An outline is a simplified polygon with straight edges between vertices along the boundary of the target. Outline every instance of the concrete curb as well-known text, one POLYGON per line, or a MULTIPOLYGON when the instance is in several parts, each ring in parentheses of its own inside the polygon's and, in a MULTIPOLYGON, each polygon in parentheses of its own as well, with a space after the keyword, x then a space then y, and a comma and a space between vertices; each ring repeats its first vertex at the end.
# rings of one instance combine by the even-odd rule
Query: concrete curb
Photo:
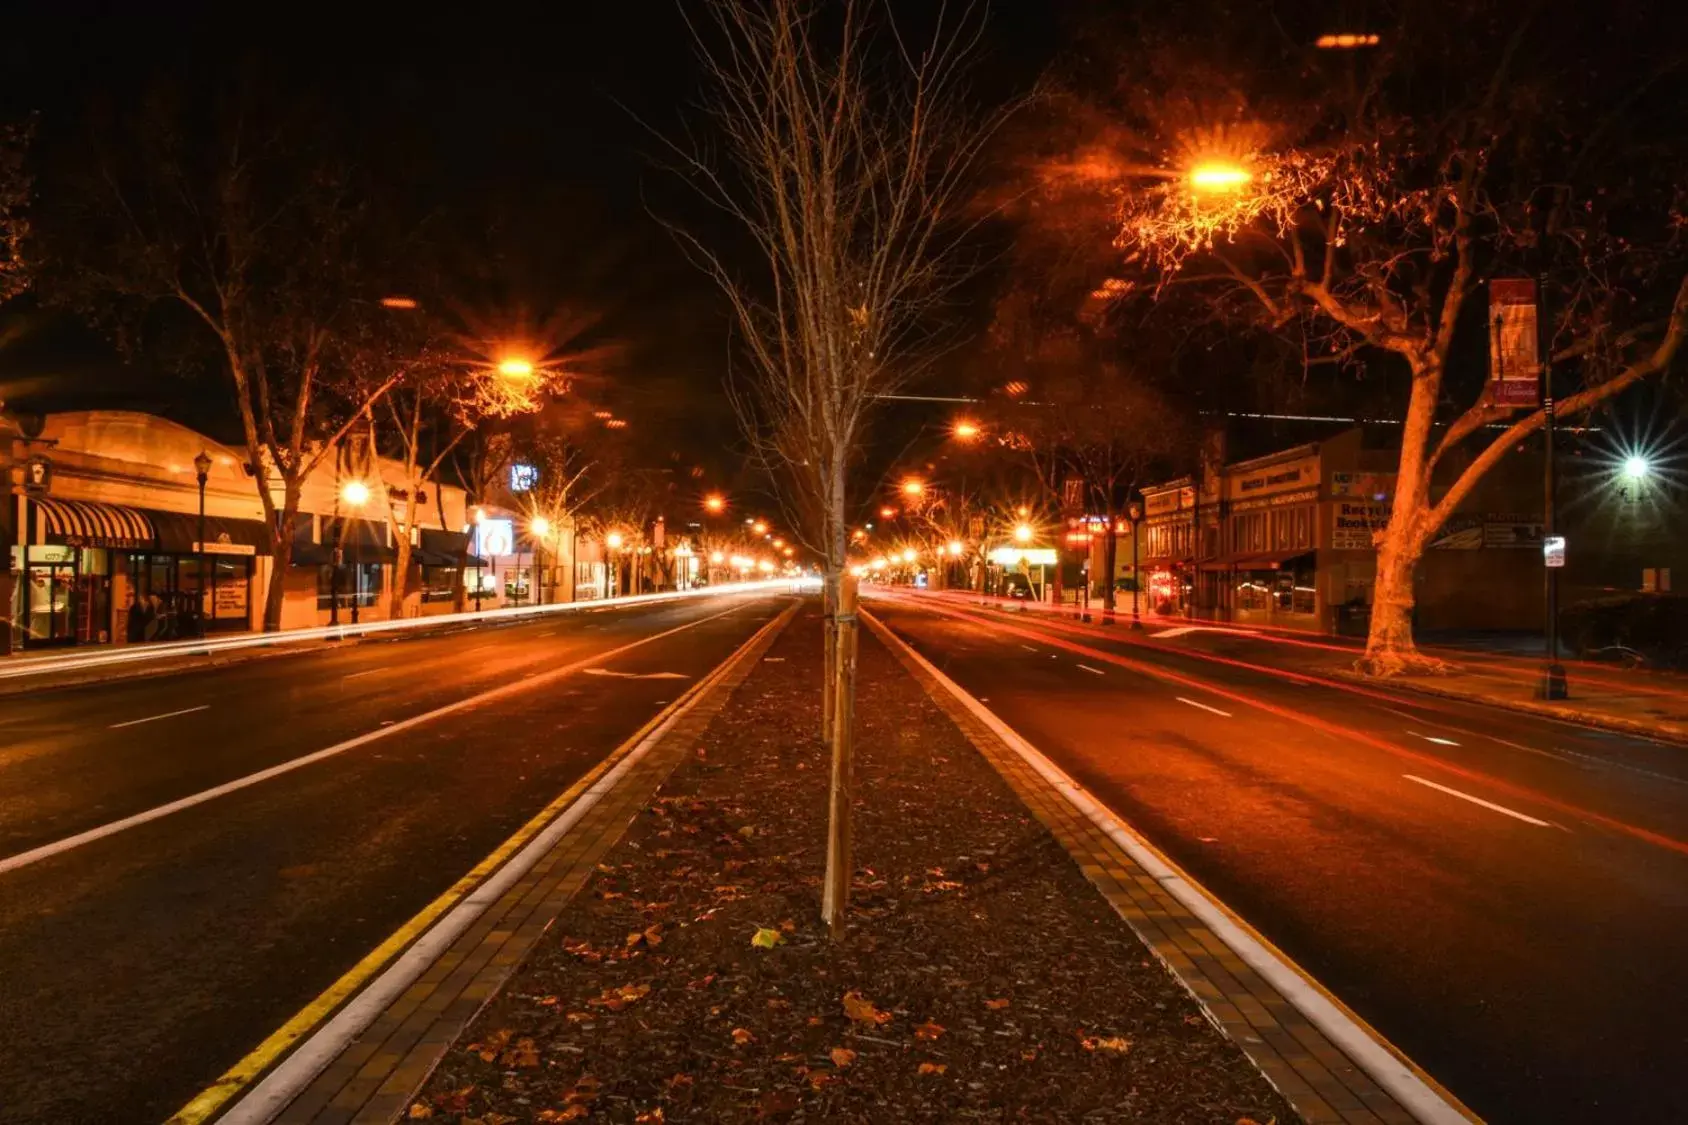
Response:
MULTIPOLYGON (((942 707, 941 692, 984 730, 1076 820, 1082 821, 1118 850, 1112 857, 1083 855, 1063 838, 1075 860, 1144 942, 1199 1001, 1213 1023, 1234 1040, 1309 1122, 1388 1120, 1399 1114, 1424 1125, 1470 1125, 1482 1120, 1225 905, 959 685, 867 611, 862 614, 871 631, 918 677, 942 707), (1299 1042, 1310 1057, 1290 1059, 1287 1073, 1279 1051, 1261 1041, 1260 1021, 1272 1019, 1269 1009, 1229 1021, 1220 1012, 1248 1008, 1253 990, 1240 983, 1251 976, 1306 1021, 1284 1046, 1299 1042), (1340 1108, 1335 1102, 1349 1082, 1338 1080, 1327 1052, 1332 1048, 1358 1067, 1387 1101, 1340 1108), (1209 938, 1222 944, 1232 962, 1206 972, 1179 948, 1179 937, 1192 939, 1190 948, 1201 953, 1209 938), (1185 933, 1167 937, 1164 930, 1182 913, 1185 933), (1304 1035, 1311 1032, 1325 1041, 1323 1050, 1308 1047, 1304 1035), (1144 899, 1131 892, 1146 883, 1153 885, 1144 899), (1232 983, 1215 989, 1214 976, 1232 983)), ((1014 786, 1016 780, 970 732, 980 750, 1014 786)), ((1059 839, 1064 834, 1046 820, 1059 839)))

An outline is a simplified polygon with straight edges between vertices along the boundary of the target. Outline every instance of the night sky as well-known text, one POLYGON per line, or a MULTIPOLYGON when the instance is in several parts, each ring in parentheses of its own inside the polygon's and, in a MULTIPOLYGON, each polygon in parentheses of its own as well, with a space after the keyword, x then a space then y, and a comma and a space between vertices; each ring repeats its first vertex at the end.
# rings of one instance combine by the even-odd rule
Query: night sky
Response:
MULTIPOLYGON (((0 46, 0 111, 38 113, 42 154, 86 143, 88 106, 106 101, 122 105, 160 78, 211 86, 233 74, 253 74, 287 96, 320 99, 353 139, 360 159, 403 163, 404 206, 434 219, 485 255, 466 314, 479 322, 545 329, 562 321, 577 338, 557 342, 599 354, 593 387, 673 458, 708 465, 710 477, 754 484, 736 472, 742 442, 721 388, 728 364, 727 310, 710 283, 684 257, 657 217, 705 230, 717 222, 663 161, 661 140, 698 121, 700 89, 686 29, 673 0, 630 1, 532 10, 410 7, 346 15, 353 6, 256 10, 222 5, 37 5, 17 16, 0 46)), ((129 406, 159 411, 222 435, 230 428, 228 392, 220 381, 124 367, 98 338, 27 308, 13 312, 0 339, 1 394, 22 407, 129 406)), ((999 98, 1030 86, 1053 52, 1058 22, 1043 3, 1013 0, 994 9, 977 77, 981 98, 999 98)), ((876 462, 885 462, 934 417, 934 407, 898 403, 886 411, 876 462)), ((953 368, 940 367, 927 384, 953 381, 953 368)))

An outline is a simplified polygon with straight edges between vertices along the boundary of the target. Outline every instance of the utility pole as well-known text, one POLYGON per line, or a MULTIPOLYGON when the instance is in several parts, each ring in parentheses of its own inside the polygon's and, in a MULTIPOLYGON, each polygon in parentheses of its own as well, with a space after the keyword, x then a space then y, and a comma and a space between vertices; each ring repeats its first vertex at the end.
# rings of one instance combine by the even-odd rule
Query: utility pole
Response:
POLYGON ((1568 688, 1564 666, 1559 662, 1558 627, 1558 576, 1563 564, 1563 553, 1551 558, 1546 548, 1556 535, 1555 401, 1552 383, 1551 340, 1546 305, 1546 286, 1544 277, 1538 281, 1538 329, 1537 333, 1544 421, 1544 510, 1543 543, 1546 660, 1537 693, 1543 700, 1560 700, 1568 698, 1568 688))

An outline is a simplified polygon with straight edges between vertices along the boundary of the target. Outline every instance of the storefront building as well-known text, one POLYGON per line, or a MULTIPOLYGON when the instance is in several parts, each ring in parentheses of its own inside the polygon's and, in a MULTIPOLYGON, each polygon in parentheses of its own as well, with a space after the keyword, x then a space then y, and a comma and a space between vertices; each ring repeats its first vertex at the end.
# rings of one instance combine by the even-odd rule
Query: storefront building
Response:
MULTIPOLYGON (((159 417, 122 410, 50 414, 38 428, 7 434, 5 533, 8 541, 9 649, 68 645, 141 643, 260 628, 274 560, 269 552, 262 503, 241 451, 159 417)), ((469 516, 462 489, 430 483, 415 498, 403 495, 398 466, 362 452, 360 456, 327 456, 304 484, 299 516, 291 530, 292 559, 283 580, 282 627, 287 628, 388 617, 395 581, 403 583, 402 614, 450 612, 466 566, 478 561, 468 550, 469 516), (412 539, 407 575, 397 577, 394 527, 408 525, 412 539), (354 508, 346 499, 351 479, 368 501, 354 508)))

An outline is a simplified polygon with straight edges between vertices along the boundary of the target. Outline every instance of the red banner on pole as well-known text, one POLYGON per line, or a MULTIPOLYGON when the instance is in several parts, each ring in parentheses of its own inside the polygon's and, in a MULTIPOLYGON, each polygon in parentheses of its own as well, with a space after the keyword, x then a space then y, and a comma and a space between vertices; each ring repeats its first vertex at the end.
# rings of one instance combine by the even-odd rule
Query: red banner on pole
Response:
POLYGON ((1495 406, 1534 407, 1541 404, 1537 285, 1533 278, 1492 279, 1489 283, 1490 307, 1490 397, 1495 406))

